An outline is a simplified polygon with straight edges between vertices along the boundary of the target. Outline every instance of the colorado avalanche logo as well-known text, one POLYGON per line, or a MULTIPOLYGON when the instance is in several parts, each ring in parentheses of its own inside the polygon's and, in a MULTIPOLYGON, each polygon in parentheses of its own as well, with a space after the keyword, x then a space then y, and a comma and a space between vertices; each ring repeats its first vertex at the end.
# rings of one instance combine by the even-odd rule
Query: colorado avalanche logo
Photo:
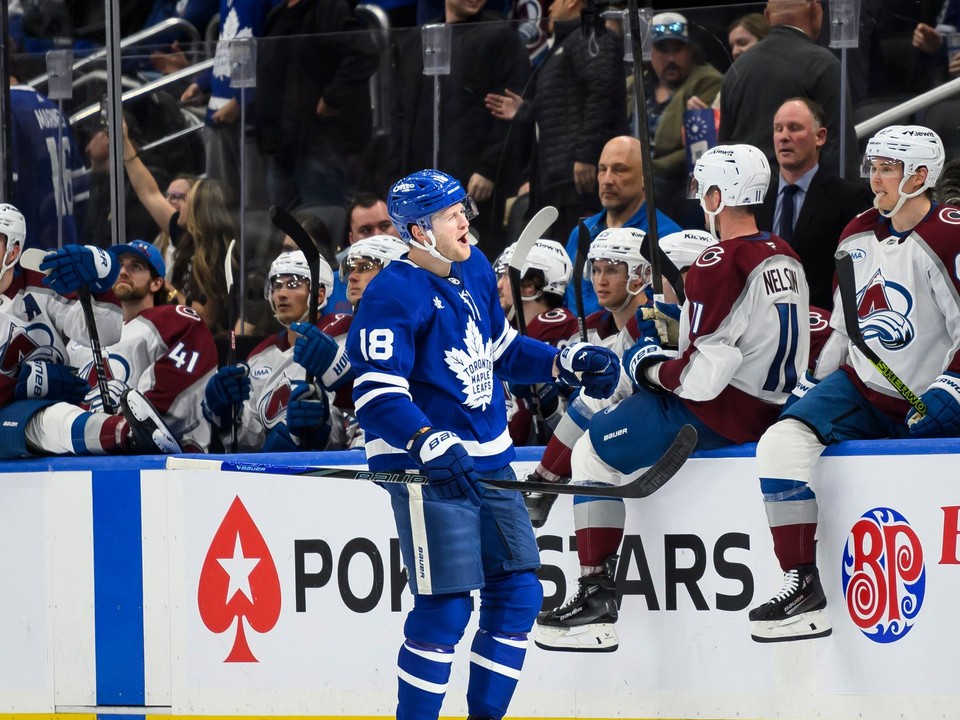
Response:
POLYGON ((843 553, 842 584, 849 616, 866 637, 878 643, 888 643, 897 641, 909 632, 922 605, 925 591, 925 572, 922 548, 918 537, 905 518, 898 512, 889 508, 877 507, 866 512, 851 528, 843 553))
POLYGON ((862 292, 858 294, 858 314, 863 335, 865 340, 876 339, 885 349, 895 351, 904 348, 912 341, 916 334, 913 324, 908 318, 913 306, 912 296, 903 285, 885 279, 879 268, 862 292))
POLYGON ((467 407, 484 409, 491 402, 493 391, 493 365, 489 340, 484 343, 480 331, 473 319, 469 317, 464 340, 465 350, 454 348, 444 351, 445 361, 450 369, 463 384, 463 391, 466 397, 464 403, 467 407))
POLYGON ((289 382, 280 382, 261 397, 258 403, 258 412, 262 424, 268 431, 285 419, 286 411, 291 395, 291 390, 289 382))

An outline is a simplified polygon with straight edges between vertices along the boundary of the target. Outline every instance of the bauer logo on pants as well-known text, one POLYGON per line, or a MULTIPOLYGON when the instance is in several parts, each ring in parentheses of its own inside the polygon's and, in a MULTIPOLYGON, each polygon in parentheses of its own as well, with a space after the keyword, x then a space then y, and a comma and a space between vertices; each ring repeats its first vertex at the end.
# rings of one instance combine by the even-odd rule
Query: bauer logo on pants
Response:
POLYGON ((198 607, 202 621, 209 631, 219 634, 233 630, 232 648, 223 662, 258 662, 249 645, 244 626, 258 633, 267 633, 277 624, 281 609, 281 591, 278 573, 272 556, 261 533, 238 495, 233 501, 212 540, 203 563, 198 585, 198 607))
POLYGON ((842 586, 848 612, 854 623, 867 638, 879 643, 892 643, 906 635, 912 627, 923 605, 926 577, 922 547, 917 534, 904 517, 898 511, 888 508, 878 507, 865 512, 851 528, 844 550, 842 568, 842 586))

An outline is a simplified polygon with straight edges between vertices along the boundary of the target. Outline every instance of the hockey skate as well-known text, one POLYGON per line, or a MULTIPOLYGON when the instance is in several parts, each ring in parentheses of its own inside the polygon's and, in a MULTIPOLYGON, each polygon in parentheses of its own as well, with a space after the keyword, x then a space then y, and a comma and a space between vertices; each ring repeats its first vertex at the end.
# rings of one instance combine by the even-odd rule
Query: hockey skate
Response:
POLYGON ((124 391, 120 397, 119 402, 121 413, 129 425, 130 433, 125 449, 132 454, 173 454, 182 452, 179 443, 151 403, 138 391, 132 388, 124 391))
POLYGON ((553 651, 592 652, 614 652, 620 643, 614 626, 618 618, 615 581, 616 556, 610 556, 604 563, 604 573, 600 575, 579 577, 579 590, 560 607, 550 611, 540 612, 536 622, 535 644, 542 649, 553 651))
MULTIPOLYGON (((533 528, 538 529, 542 527, 546 521, 552 506, 558 497, 556 493, 534 492, 525 492, 523 495, 525 505, 533 528)), ((526 479, 538 482, 544 481, 544 478, 534 472, 529 475, 526 479)), ((566 484, 570 482, 570 477, 562 477, 556 482, 559 484, 566 484)))
POLYGON ((826 600, 816 565, 797 565, 784 573, 784 586, 772 599, 749 611, 752 639, 758 642, 781 642, 826 637, 832 633, 832 627, 825 609, 826 600))

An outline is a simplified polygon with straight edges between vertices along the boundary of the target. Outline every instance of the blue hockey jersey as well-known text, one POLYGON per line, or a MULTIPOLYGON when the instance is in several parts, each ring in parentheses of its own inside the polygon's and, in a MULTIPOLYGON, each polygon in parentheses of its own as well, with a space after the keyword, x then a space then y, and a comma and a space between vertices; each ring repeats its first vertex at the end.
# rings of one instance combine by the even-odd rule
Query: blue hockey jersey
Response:
POLYGON ((556 349, 548 344, 520 336, 507 324, 497 297, 496 278, 488 260, 475 250, 465 262, 452 264, 449 277, 439 277, 404 258, 391 262, 368 285, 347 338, 347 351, 356 374, 354 397, 357 417, 366 434, 366 455, 371 471, 417 468, 404 448, 416 430, 428 426, 452 431, 459 435, 479 471, 498 469, 516 457, 507 427, 503 387, 494 376, 525 384, 551 380, 556 349))

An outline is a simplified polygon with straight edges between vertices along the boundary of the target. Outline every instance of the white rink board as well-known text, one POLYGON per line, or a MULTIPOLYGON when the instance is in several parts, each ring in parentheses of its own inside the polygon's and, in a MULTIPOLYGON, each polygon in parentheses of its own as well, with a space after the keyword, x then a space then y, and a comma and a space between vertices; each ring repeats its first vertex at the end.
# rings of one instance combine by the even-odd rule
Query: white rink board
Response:
MULTIPOLYGON (((835 633, 828 639, 773 646, 752 643, 745 610, 720 610, 717 603, 756 605, 779 587, 779 576, 764 515, 753 458, 694 459, 661 491, 645 501, 628 501, 626 587, 618 630, 622 644, 616 653, 594 655, 550 653, 532 647, 510 714, 516 717, 899 718, 957 717, 956 667, 960 666, 960 619, 953 609, 960 594, 960 565, 944 555, 944 541, 951 549, 960 528, 944 526, 951 509, 960 505, 955 479, 960 457, 953 455, 828 456, 820 463, 816 488, 822 505, 818 555, 835 633), (857 519, 875 507, 891 508, 907 520, 891 538, 917 537, 912 552, 900 551, 901 561, 922 556, 925 591, 909 631, 894 642, 879 643, 867 638, 853 623, 844 601, 841 574, 844 546, 857 519), (702 571, 685 586, 677 576, 702 561, 702 571), (706 609, 696 610, 694 596, 701 596, 706 609)), ((176 714, 392 715, 395 702, 395 661, 410 596, 399 580, 392 516, 386 492, 362 482, 228 473, 166 472, 166 503, 149 503, 144 485, 144 513, 169 512, 167 521, 170 563, 170 702, 176 714), (273 600, 254 603, 258 633, 244 620, 246 644, 257 661, 225 662, 237 637, 235 616, 226 630, 224 601, 212 615, 215 633, 204 622, 198 598, 244 593, 244 576, 273 600), (237 552, 232 541, 217 555, 217 570, 203 574, 204 561, 218 532, 238 534, 260 549, 237 552), (296 609, 298 545, 304 558, 302 576, 329 570, 322 586, 303 589, 304 609, 296 609), (276 567, 275 586, 240 572, 263 562, 276 567), (237 497, 249 515, 222 525, 237 497), (373 594, 363 612, 349 609, 345 596, 352 594, 356 604, 373 594), (219 558, 225 557, 237 575, 231 586, 219 558), (375 584, 373 566, 383 568, 382 587, 375 584), (354 553, 349 564, 343 558, 348 546, 354 553)), ((561 499, 540 536, 563 549, 542 551, 544 565, 559 567, 571 584, 577 573, 576 553, 569 549, 573 526, 570 501, 561 499)), ((470 627, 459 649, 443 715, 464 716, 470 627)), ((875 590, 903 585, 887 575, 872 585, 875 590)), ((147 678, 147 698, 168 695, 147 678)), ((144 558, 163 555, 145 537, 144 558)), ((147 623, 147 635, 163 632, 162 622, 147 623)), ((555 594, 556 585, 545 583, 545 594, 555 594)), ((144 519, 144 528, 163 521, 144 519)), ((162 492, 153 480, 150 493, 162 492)))

